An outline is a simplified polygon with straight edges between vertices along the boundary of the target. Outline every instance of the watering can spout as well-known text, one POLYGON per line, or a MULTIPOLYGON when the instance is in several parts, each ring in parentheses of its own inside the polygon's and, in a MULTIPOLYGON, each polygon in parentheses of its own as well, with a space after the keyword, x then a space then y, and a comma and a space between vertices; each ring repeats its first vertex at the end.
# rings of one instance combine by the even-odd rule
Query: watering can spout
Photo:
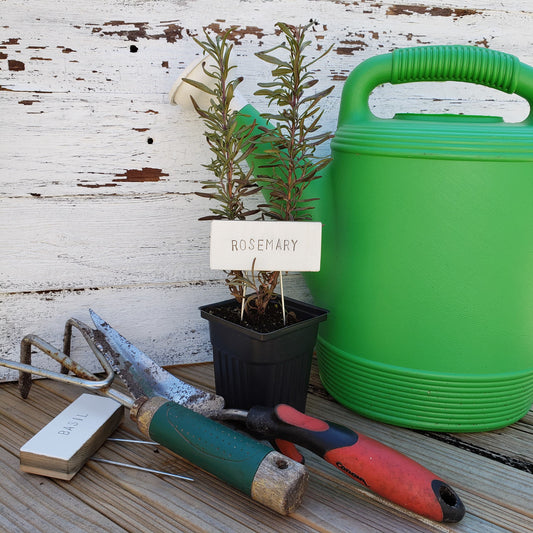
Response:
MULTIPOLYGON (((211 58, 202 56, 184 69, 173 85, 169 93, 170 103, 181 107, 188 110, 194 110, 191 97, 197 102, 200 108, 207 109, 210 104, 211 96, 200 89, 184 81, 188 79, 201 83, 210 88, 214 87, 214 79, 206 74, 206 68, 210 69, 215 68, 211 58)), ((246 99, 236 90, 233 96, 231 110, 237 112, 247 105, 246 99)))

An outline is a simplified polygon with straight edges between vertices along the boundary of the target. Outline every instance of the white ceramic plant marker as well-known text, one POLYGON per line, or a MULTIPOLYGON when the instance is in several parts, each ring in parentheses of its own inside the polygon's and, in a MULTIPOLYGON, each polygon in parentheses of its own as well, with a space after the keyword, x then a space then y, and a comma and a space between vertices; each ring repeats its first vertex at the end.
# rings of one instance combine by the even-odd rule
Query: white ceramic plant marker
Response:
MULTIPOLYGON (((255 271, 279 271, 283 318, 286 323, 282 271, 320 271, 322 223, 318 222, 256 221, 236 221, 216 220, 211 222, 210 259, 210 269, 249 271, 252 265, 255 271)), ((244 300, 241 306, 241 322, 243 316, 244 306, 244 300)))

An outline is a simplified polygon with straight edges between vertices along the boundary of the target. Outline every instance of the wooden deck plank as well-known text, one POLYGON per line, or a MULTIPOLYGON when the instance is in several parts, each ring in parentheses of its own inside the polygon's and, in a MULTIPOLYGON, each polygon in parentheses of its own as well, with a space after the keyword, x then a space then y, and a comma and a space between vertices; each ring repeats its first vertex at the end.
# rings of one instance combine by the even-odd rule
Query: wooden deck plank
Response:
POLYGON ((357 485, 343 480, 339 483, 337 478, 323 473, 322 469, 316 469, 313 461, 305 460, 310 468, 311 482, 302 505, 294 514, 303 522, 314 526, 321 525, 324 531, 336 531, 344 533, 350 533, 355 530, 359 531, 401 533, 432 531, 450 531, 448 527, 423 519, 379 498, 368 497, 368 492, 357 485))
MULTIPOLYGON (((4 428, 0 451, 0 472, 7 473, 0 485, 6 493, 0 527, 8 531, 61 531, 54 517, 49 517, 52 507, 60 517, 65 515, 69 531, 99 529, 106 531, 210 531, 246 532, 250 531, 325 532, 347 533, 352 531, 415 532, 431 531, 495 533, 505 531, 529 533, 533 528, 531 497, 533 476, 529 473, 410 430, 390 426, 366 419, 332 401, 316 382, 308 400, 308 413, 346 425, 406 453, 448 481, 455 488, 467 507, 467 514, 461 523, 452 525, 440 524, 422 518, 381 499, 311 453, 304 451, 310 474, 310 484, 300 508, 289 517, 282 517, 255 503, 234 489, 163 448, 107 442, 97 453, 101 457, 191 476, 196 480, 191 483, 90 461, 69 483, 18 472, 18 450, 22 444, 79 395, 82 391, 79 387, 48 380, 37 380, 26 401, 20 399, 15 384, 3 384, 0 388, 0 425, 4 428), (46 490, 46 497, 39 496, 39 506, 21 521, 20 530, 15 527, 19 514, 24 514, 11 485, 19 486, 24 498, 36 499, 39 491, 46 490), (45 518, 41 521, 35 520, 41 512, 45 518), (86 515, 89 521, 78 524, 86 515)), ((515 431, 527 435, 531 427, 529 415, 520 422, 520 428, 510 427, 501 434, 475 434, 479 444, 485 446, 498 442, 502 453, 514 453, 517 439, 510 439, 511 450, 506 448, 507 437, 515 431)), ((172 372, 190 382, 208 389, 213 387, 212 364, 171 367, 172 372)), ((140 437, 134 423, 126 416, 116 436, 140 437)), ((532 459, 526 447, 524 455, 526 460, 532 459)))
POLYGON ((9 426, 0 418, 3 429, 0 450, 0 463, 2 495, 0 503, 0 526, 2 531, 9 532, 27 531, 60 532, 68 533, 82 531, 88 532, 105 531, 120 533, 127 530, 108 518, 92 505, 85 503, 78 497, 78 493, 72 494, 64 490, 60 483, 50 479, 20 472, 18 455, 9 451, 4 447, 4 443, 9 437, 9 426))
MULTIPOLYGON (((323 402, 327 395, 317 380, 315 367, 314 392, 308 398, 307 410, 309 414, 322 417, 350 427, 382 442, 413 458, 449 482, 456 490, 467 506, 468 514, 462 522, 454 527, 454 531, 494 531, 505 530, 529 532, 533 529, 533 478, 530 473, 505 465, 499 462, 410 430, 387 425, 364 418, 334 402, 323 402)), ((462 440, 475 442, 489 452, 495 440, 499 442, 498 449, 507 456, 523 457, 528 461, 533 460, 533 445, 521 436, 531 430, 530 415, 518 423, 497 432, 458 435, 462 440), (519 437, 507 440, 512 434, 519 437)), ((171 369, 184 379, 204 388, 213 389, 212 368, 208 365, 188 365, 171 369)), ((329 466, 304 453, 307 459, 324 475, 329 466)), ((331 468, 329 474, 336 477, 338 483, 344 483, 345 476, 331 468)), ((390 506, 389 502, 381 502, 386 506, 390 506)), ((367 492, 362 487, 359 491, 367 492)))

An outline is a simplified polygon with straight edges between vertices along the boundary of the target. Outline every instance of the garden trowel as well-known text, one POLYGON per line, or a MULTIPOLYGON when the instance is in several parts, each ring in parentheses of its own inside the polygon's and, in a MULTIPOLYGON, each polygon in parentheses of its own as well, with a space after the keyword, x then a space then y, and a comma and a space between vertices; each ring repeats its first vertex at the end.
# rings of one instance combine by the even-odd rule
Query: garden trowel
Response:
POLYGON ((89 310, 91 317, 98 331, 105 336, 106 344, 112 349, 103 352, 114 370, 126 385, 134 397, 161 397, 166 398, 209 418, 224 408, 224 398, 209 392, 197 388, 177 378, 162 368, 99 317, 94 311, 89 310))
MULTIPOLYGON (((340 425, 308 416, 287 405, 280 405, 273 407, 254 407, 248 411, 224 408, 223 398, 191 386, 160 367, 156 363, 123 337, 95 313, 90 311, 91 317, 98 331, 105 339, 105 343, 110 349, 104 351, 105 357, 136 398, 157 398, 153 405, 140 403, 140 409, 133 413, 137 420, 143 433, 165 446, 166 425, 157 424, 164 398, 174 405, 179 404, 189 408, 180 413, 162 415, 172 417, 171 425, 183 424, 183 419, 190 410, 219 420, 238 420, 244 422, 247 429, 255 435, 278 443, 281 450, 293 459, 303 459, 293 444, 307 448, 327 461, 356 481, 383 497, 405 508, 434 520, 442 522, 458 522, 464 516, 465 510, 463 503, 450 486, 431 472, 410 458, 379 442, 340 425), (157 409, 157 417, 152 413, 157 409)), ((202 428, 190 426, 186 431, 198 437, 202 428)), ((233 469, 232 459, 228 456, 228 469, 233 469)), ((193 457, 192 462, 201 466, 193 457)), ((240 473, 234 472, 237 479, 240 473)))

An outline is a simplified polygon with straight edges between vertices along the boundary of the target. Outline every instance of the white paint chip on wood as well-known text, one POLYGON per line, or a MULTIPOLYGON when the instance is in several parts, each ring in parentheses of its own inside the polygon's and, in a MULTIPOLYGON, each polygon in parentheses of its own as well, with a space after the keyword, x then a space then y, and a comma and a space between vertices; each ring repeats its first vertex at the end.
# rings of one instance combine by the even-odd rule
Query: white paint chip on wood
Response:
MULTIPOLYGON (((201 53, 192 38, 202 35, 203 27, 215 32, 236 24, 238 30, 235 47, 236 74, 245 78, 239 89, 259 111, 267 111, 267 103, 254 94, 258 82, 268 80, 270 67, 254 55, 279 43, 275 22, 306 23, 311 16, 317 22, 310 34, 309 54, 318 54, 333 44, 332 52, 318 65, 319 90, 333 83, 336 88, 324 103, 323 129, 335 131, 343 81, 362 60, 397 48, 429 44, 462 44, 486 47, 516 55, 522 62, 533 65, 533 8, 529 0, 482 0, 415 3, 411 0, 343 2, 320 0, 224 1, 93 0, 90 4, 63 0, 33 0, 30 11, 25 0, 6 0, 0 3, 0 158, 3 167, 0 176, 0 346, 3 355, 17 358, 20 339, 29 332, 51 337, 60 347, 63 323, 70 315, 85 316, 91 300, 99 301, 94 308, 162 364, 210 359, 208 334, 196 307, 227 296, 222 273, 209 270, 209 225, 196 219, 209 213, 209 202, 196 196, 207 173, 203 166, 211 157, 203 136, 203 125, 194 113, 169 104, 168 93, 179 73, 201 53)), ((518 97, 482 87, 452 83, 379 86, 370 97, 371 111, 383 118, 402 112, 451 113, 498 115, 512 122, 524 119, 530 107, 518 97)), ((285 278, 287 295, 311 299, 300 276, 285 278)), ((74 355, 80 362, 92 364, 87 350, 79 345, 74 355)), ((13 378, 3 369, 0 379, 13 378)))

